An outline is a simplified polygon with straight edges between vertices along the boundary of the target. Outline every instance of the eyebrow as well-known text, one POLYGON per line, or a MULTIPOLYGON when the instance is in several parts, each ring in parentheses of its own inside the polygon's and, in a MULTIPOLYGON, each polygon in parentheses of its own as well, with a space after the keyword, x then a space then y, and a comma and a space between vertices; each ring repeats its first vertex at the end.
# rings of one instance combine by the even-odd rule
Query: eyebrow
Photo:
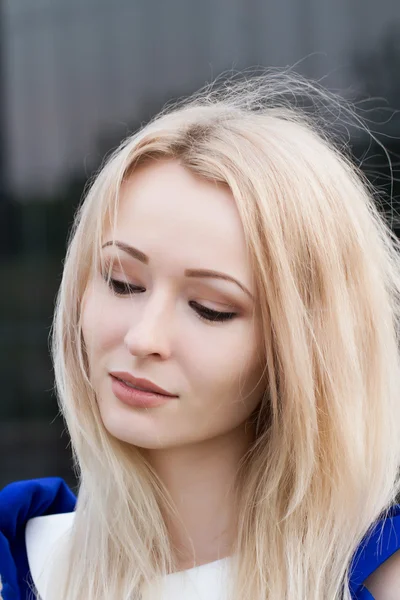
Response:
MULTIPOLYGON (((183 272, 186 277, 201 278, 214 278, 229 281, 235 283, 253 300, 255 299, 248 289, 240 282, 236 279, 226 274, 212 270, 206 269, 187 269, 183 272)), ((115 246, 128 254, 132 257, 147 265, 150 261, 149 257, 141 251, 121 241, 108 241, 102 245, 102 249, 108 246, 115 246)))

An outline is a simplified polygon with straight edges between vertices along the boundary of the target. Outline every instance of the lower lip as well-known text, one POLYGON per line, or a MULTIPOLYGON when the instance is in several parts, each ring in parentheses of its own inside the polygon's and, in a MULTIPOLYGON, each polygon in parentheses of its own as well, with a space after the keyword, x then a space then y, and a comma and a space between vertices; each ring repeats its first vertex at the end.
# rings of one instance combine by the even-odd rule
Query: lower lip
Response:
POLYGON ((176 396, 167 396, 152 392, 148 392, 135 389, 130 387, 120 380, 112 376, 111 375, 112 385, 112 390, 115 396, 123 403, 134 407, 147 408, 157 407, 164 404, 176 396))

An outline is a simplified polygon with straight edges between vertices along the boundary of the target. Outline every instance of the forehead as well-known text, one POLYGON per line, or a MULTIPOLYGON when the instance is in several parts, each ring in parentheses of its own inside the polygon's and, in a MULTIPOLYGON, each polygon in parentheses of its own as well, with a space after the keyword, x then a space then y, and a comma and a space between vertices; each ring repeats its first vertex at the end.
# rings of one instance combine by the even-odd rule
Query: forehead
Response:
MULTIPOLYGON (((236 274, 246 278, 250 286, 244 234, 242 225, 233 196, 228 186, 211 181, 194 174, 174 160, 154 160, 143 165, 133 172, 121 187, 115 238, 136 247, 150 256, 151 261, 170 258, 185 267, 202 268, 211 268, 221 270, 235 268, 236 274)), ((110 231, 105 231, 103 241, 110 239, 110 231)))

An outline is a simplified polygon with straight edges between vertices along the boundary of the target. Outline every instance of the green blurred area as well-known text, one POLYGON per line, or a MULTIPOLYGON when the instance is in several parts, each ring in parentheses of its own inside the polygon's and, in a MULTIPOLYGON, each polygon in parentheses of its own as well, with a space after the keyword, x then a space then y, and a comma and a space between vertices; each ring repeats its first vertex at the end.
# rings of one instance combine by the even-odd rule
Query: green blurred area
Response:
POLYGON ((58 198, 34 199, 24 202, 14 199, 8 202, 6 217, 0 224, 2 228, 2 251, 0 265, 1 296, 0 341, 2 395, 0 402, 0 421, 29 421, 33 419, 52 419, 57 413, 57 404, 53 389, 54 381, 49 349, 51 327, 57 291, 60 284, 68 234, 84 188, 84 180, 78 182, 74 181, 58 198))
POLYGON ((0 279, 6 292, 2 298, 3 309, 0 325, 1 354, 3 358, 2 365, 2 382, 3 392, 0 404, 0 419, 25 419, 55 415, 55 399, 49 391, 52 385, 52 368, 48 348, 48 338, 50 331, 53 307, 61 270, 61 263, 50 259, 30 257, 24 258, 19 257, 0 265, 0 279))

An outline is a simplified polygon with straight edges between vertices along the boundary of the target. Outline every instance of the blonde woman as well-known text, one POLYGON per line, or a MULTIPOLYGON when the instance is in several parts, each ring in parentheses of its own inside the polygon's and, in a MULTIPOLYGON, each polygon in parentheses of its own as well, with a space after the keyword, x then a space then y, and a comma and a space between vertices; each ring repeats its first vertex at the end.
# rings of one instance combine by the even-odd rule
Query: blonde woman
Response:
MULTIPOLYGON (((400 507, 396 502, 400 489, 400 378, 398 341, 400 276, 399 244, 373 203, 372 191, 335 136, 330 138, 320 116, 322 106, 343 106, 319 87, 288 73, 268 72, 261 76, 209 88, 168 108, 120 146, 104 163, 79 209, 71 235, 54 320, 52 348, 59 401, 70 434, 79 481, 77 500, 61 479, 49 478, 10 484, 0 494, 0 566, 4 599, 33 597, 49 600, 390 600, 400 597, 400 507), (310 98, 316 110, 301 109, 299 99, 310 98)), ((350 114, 345 107, 338 114, 346 120, 350 114)))

